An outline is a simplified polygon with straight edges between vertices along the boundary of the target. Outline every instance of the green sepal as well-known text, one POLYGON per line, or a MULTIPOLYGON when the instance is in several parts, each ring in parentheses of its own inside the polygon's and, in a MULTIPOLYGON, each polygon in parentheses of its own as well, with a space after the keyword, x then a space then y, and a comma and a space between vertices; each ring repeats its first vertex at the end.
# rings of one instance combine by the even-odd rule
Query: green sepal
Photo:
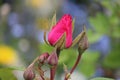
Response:
POLYGON ((46 31, 44 31, 44 40, 47 45, 50 45, 46 38, 46 31))
POLYGON ((72 33, 74 30, 75 18, 74 18, 72 22, 72 33))
POLYGON ((63 49, 65 45, 65 41, 66 35, 65 32, 59 40, 58 40, 54 46, 58 49, 63 49))
POLYGON ((55 12, 52 18, 51 25, 50 27, 52 28, 56 23, 56 12, 55 12))
POLYGON ((71 47, 75 46, 84 36, 85 35, 85 31, 83 31, 73 40, 72 45, 71 47))

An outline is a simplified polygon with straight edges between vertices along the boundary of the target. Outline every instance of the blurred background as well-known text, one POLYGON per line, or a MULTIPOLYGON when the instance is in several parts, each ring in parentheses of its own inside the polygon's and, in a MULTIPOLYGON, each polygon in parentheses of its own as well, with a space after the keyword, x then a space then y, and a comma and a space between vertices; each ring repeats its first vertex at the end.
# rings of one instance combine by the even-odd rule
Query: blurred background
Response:
MULTIPOLYGON (((0 0, 0 80, 24 80, 22 75, 25 68, 38 56, 44 52, 48 52, 50 53, 53 49, 53 48, 45 44, 43 38, 43 33, 45 29, 49 32, 50 25, 52 17, 56 10, 57 20, 59 20, 63 14, 68 13, 72 15, 72 16, 75 20, 75 28, 73 34, 73 38, 75 38, 81 31, 84 23, 86 25, 87 29, 87 34, 90 45, 88 50, 84 53, 80 62, 76 70, 73 74, 71 78, 73 79, 71 80, 88 80, 95 77, 105 77, 112 78, 116 80, 120 80, 120 0, 0 0)), ((77 52, 77 47, 66 50, 63 50, 60 56, 59 62, 59 66, 57 71, 56 80, 63 80, 63 76, 64 72, 63 67, 63 63, 67 65, 68 69, 71 69, 76 59, 78 53, 77 52)))

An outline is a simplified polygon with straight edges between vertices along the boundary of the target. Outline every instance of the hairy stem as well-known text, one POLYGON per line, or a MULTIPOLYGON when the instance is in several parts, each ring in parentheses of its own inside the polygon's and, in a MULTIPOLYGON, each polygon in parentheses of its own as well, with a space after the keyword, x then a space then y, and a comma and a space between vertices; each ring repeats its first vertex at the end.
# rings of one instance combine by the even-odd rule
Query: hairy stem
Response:
POLYGON ((57 66, 58 65, 51 67, 50 72, 50 80, 54 80, 56 70, 57 66))
POLYGON ((78 54, 78 57, 73 67, 70 72, 71 75, 77 66, 81 58, 81 54, 78 54))
MULTIPOLYGON (((81 58, 81 55, 83 55, 79 53, 76 61, 70 72, 71 75, 77 66, 81 58)), ((66 75, 64 80, 68 80, 69 77, 66 77, 66 75)))
MULTIPOLYGON (((54 80, 55 75, 56 71, 58 65, 55 65, 51 67, 50 70, 50 80, 54 80)), ((60 48, 55 48, 55 52, 57 53, 58 60, 59 58, 60 52, 61 52, 60 48)))

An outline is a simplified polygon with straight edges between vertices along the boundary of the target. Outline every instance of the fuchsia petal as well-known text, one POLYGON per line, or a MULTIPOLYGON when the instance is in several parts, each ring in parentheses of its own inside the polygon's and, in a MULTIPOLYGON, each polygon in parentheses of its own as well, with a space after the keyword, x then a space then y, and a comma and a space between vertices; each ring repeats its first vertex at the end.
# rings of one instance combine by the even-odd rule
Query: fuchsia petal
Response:
POLYGON ((49 33, 48 38, 48 40, 51 45, 55 45, 56 42, 61 38, 64 33, 66 33, 66 46, 65 44, 66 48, 67 48, 71 46, 72 42, 72 18, 69 14, 65 14, 60 20, 52 29, 49 33))

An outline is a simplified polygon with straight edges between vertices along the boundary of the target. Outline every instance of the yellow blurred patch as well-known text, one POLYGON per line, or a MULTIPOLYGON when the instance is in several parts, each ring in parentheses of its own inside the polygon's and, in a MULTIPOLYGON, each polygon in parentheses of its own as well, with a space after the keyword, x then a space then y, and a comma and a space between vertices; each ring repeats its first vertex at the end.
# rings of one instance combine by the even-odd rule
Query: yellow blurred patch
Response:
POLYGON ((49 19, 45 18, 38 18, 36 21, 36 26, 37 24, 38 28, 45 30, 49 30, 50 26, 50 23, 49 19))
POLYGON ((0 45, 0 64, 8 65, 11 64, 15 64, 17 59, 17 55, 15 50, 8 46, 4 45, 0 45))
POLYGON ((39 8, 41 6, 45 6, 47 2, 45 1, 47 0, 27 0, 27 4, 30 5, 34 8, 39 8))
POLYGON ((48 31, 49 30, 56 24, 56 12, 55 12, 52 18, 52 19, 45 17, 41 18, 37 18, 36 21, 36 26, 41 29, 48 31))

